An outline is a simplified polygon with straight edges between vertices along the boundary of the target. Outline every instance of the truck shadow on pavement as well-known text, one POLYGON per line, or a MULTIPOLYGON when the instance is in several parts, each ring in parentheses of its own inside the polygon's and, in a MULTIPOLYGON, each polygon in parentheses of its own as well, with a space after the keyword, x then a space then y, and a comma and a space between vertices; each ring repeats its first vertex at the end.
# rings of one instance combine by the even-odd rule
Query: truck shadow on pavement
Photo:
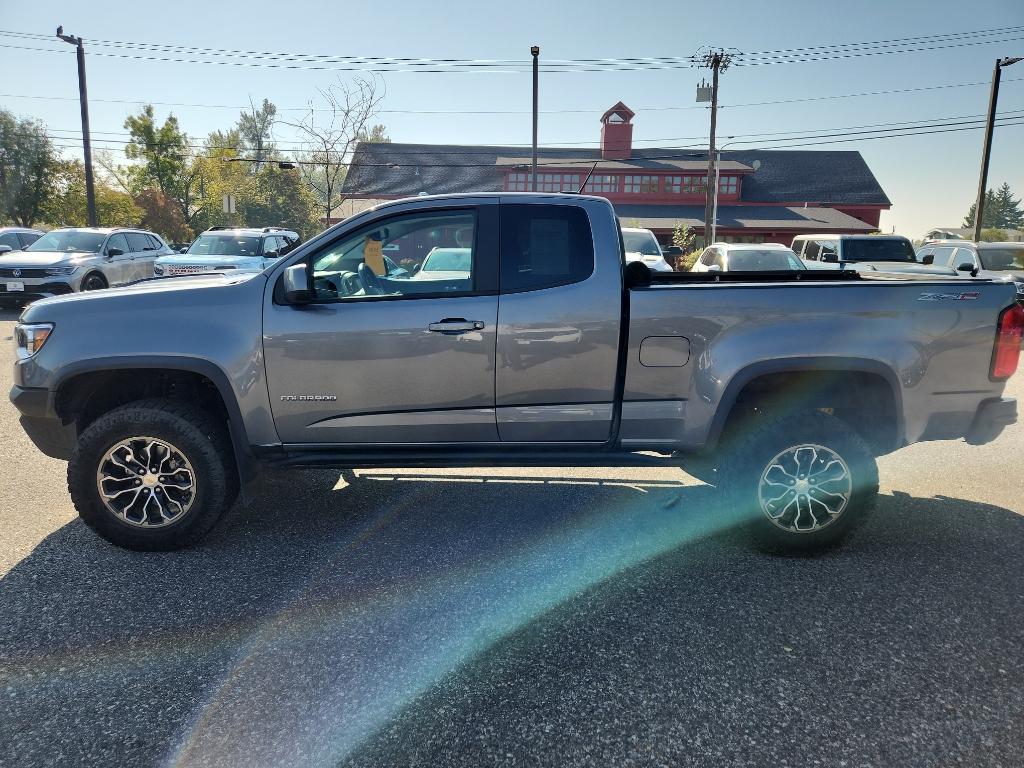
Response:
POLYGON ((0 726, 20 766, 58 762, 207 765, 437 765, 806 764, 847 760, 852 764, 1016 763, 1023 752, 1020 700, 1024 700, 1023 518, 1008 510, 958 499, 883 495, 875 518, 843 549, 812 559, 775 558, 754 552, 716 526, 714 490, 660 473, 657 480, 545 477, 531 470, 493 477, 465 469, 442 475, 374 472, 363 475, 305 472, 274 479, 253 509, 235 509, 213 537, 195 550, 156 554, 126 552, 107 545, 76 520, 52 534, 0 581, 0 726))

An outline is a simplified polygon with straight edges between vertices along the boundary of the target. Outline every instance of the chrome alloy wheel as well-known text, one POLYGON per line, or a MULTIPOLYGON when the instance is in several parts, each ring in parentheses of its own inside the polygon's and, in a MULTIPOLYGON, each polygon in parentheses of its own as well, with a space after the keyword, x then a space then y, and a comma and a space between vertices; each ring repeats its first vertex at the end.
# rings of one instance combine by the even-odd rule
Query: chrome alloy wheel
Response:
POLYGON ((852 478, 848 464, 833 450, 817 444, 802 444, 785 449, 772 459, 762 473, 758 485, 758 498, 762 511, 774 525, 790 533, 808 533, 818 531, 836 521, 848 505, 852 491, 852 478))
POLYGON ((99 463, 96 475, 97 488, 105 507, 122 521, 135 526, 151 528, 169 525, 182 518, 192 506, 196 496, 195 474, 189 461, 180 450, 166 441, 154 437, 140 436, 122 440, 109 449, 99 463))

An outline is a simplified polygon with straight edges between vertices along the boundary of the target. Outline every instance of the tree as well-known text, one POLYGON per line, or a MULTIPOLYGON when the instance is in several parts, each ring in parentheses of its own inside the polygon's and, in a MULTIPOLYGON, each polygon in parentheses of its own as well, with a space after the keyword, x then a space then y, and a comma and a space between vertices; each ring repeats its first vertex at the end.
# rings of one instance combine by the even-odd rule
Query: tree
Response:
POLYGON ((1004 182, 995 193, 996 206, 999 212, 998 227, 1006 229, 1024 229, 1024 212, 1021 208, 1021 201, 1013 196, 1008 183, 1004 182))
MULTIPOLYGON (((62 160, 55 161, 51 171, 51 193, 43 210, 43 220, 54 226, 86 226, 88 221, 86 199, 84 166, 80 160, 62 160)), ((113 186, 106 177, 98 177, 95 184, 97 216, 99 226, 137 226, 142 218, 142 212, 135 204, 129 195, 113 186)))
POLYGON ((151 187, 143 191, 135 197, 134 203, 142 212, 140 226, 153 231, 161 235, 166 239, 173 242, 183 242, 190 241, 194 234, 186 222, 178 203, 170 199, 156 187, 151 187))
POLYGON ((240 202, 241 210, 245 223, 250 226, 283 226, 297 231, 302 237, 307 238, 321 229, 316 215, 317 199, 296 170, 279 169, 275 163, 265 163, 255 176, 252 195, 240 202))
POLYGON ((17 120, 13 114, 5 110, 0 110, 0 219, 13 221, 20 226, 30 226, 39 219, 51 194, 51 171, 56 158, 55 151, 43 125, 36 120, 17 120))
POLYGON ((1009 238, 1005 232, 1001 229, 988 228, 981 231, 981 242, 1005 242, 1009 240, 1009 238))
POLYGON ((130 140, 124 149, 128 159, 141 161, 139 165, 129 169, 134 192, 138 193, 150 186, 155 186, 166 196, 178 201, 183 208, 183 214, 187 215, 183 201, 187 186, 187 175, 189 154, 188 137, 181 131, 177 119, 171 114, 160 127, 156 123, 152 105, 146 105, 139 114, 127 118, 123 125, 130 133, 130 140))
POLYGON ((310 102, 308 115, 296 123, 287 123, 298 130, 301 136, 302 148, 299 159, 303 161, 299 167, 304 178, 321 202, 326 218, 340 201, 338 193, 347 172, 352 152, 359 141, 373 133, 384 135, 383 126, 369 124, 376 115, 384 94, 378 92, 378 81, 357 77, 350 86, 340 82, 318 92, 327 107, 318 110, 310 102))
POLYGON ((272 141, 272 131, 277 111, 276 106, 265 98, 259 108, 251 104, 249 111, 241 113, 237 126, 242 151, 247 151, 253 161, 254 171, 259 171, 263 161, 274 153, 274 145, 272 141))
MULTIPOLYGON (((1021 201, 1013 196, 1009 185, 1004 182, 998 191, 991 189, 987 190, 985 198, 985 207, 982 223, 984 228, 1013 229, 1024 229, 1024 212, 1021 208, 1021 201)), ((964 227, 974 227, 976 204, 972 204, 963 224, 964 227)))

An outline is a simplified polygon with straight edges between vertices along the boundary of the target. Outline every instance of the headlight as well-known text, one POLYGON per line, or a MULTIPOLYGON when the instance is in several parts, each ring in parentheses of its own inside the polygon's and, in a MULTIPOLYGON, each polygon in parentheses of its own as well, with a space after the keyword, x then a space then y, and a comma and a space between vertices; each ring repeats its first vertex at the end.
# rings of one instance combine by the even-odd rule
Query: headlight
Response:
POLYGON ((154 264, 154 275, 160 276, 164 274, 164 267, 158 264, 154 264))
POLYGON ((15 328, 15 335, 18 357, 24 359, 32 356, 40 350, 49 338, 54 328, 53 323, 38 323, 36 324, 18 324, 15 328))
POLYGON ((1021 295, 1024 295, 1024 281, 1015 281, 1016 292, 1021 295))
POLYGON ((65 266, 63 267, 50 267, 45 270, 46 274, 50 276, 64 276, 73 274, 78 268, 77 266, 65 266))

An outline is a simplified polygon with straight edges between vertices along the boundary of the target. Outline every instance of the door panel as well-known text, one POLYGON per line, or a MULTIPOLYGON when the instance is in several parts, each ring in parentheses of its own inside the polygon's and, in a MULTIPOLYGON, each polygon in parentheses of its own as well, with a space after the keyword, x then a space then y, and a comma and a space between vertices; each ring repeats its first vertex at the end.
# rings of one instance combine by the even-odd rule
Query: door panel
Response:
POLYGON ((105 256, 101 266, 102 272, 110 285, 121 285, 131 280, 131 267, 130 246, 124 234, 119 233, 111 236, 108 240, 106 246, 107 251, 112 248, 121 249, 123 253, 116 256, 105 256))
POLYGON ((292 444, 418 444, 498 441, 494 407, 495 355, 497 327, 497 202, 448 208, 412 203, 394 208, 342 233, 304 259, 313 275, 314 303, 294 307, 267 300, 264 317, 264 347, 271 405, 280 440, 292 444), (386 274, 381 264, 384 248, 390 245, 412 254, 420 242, 443 269, 411 269, 401 277, 386 274))
POLYGON ((273 305, 266 317, 264 346, 271 404, 279 436, 284 443, 416 443, 497 441, 494 411, 494 367, 497 296, 468 296, 453 298, 350 302, 293 307, 273 305), (481 322, 484 328, 459 334, 428 331, 428 325, 453 316, 481 322), (332 400, 299 400, 311 397, 328 397, 332 400))
POLYGON ((501 216, 501 292, 498 321, 496 399, 499 434, 504 442, 605 441, 610 437, 619 347, 622 260, 614 218, 602 210, 592 217, 584 214, 588 207, 548 205, 511 205, 503 202, 501 216))
POLYGON ((131 251, 130 255, 128 280, 132 281, 144 279, 154 275, 152 263, 155 259, 155 253, 147 236, 141 233, 131 232, 126 234, 131 251))

